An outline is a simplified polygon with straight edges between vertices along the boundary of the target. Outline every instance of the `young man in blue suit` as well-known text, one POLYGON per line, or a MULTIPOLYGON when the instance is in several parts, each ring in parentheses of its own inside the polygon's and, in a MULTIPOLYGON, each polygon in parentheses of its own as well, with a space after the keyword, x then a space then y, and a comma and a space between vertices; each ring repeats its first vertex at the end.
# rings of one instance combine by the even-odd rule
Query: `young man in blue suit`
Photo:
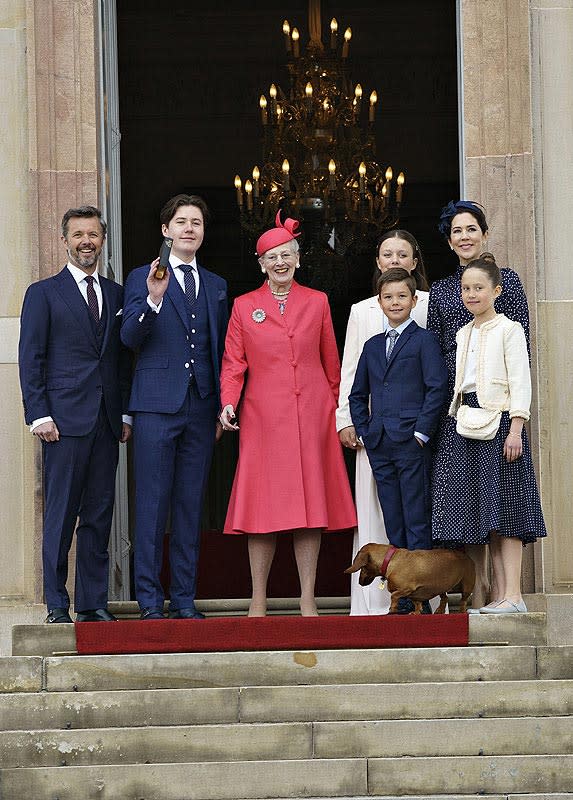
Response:
POLYGON ((430 484, 429 477, 431 454, 428 443, 437 426, 447 395, 447 369, 437 341, 432 333, 419 327, 410 315, 416 303, 416 282, 405 269, 395 268, 382 273, 377 286, 381 306, 388 320, 388 328, 385 334, 376 335, 367 341, 359 361, 349 401, 353 423, 366 449, 376 482, 389 541, 394 547, 412 549, 432 549, 430 484))
POLYGON ((219 407, 219 375, 228 318, 227 286, 223 279, 198 265, 196 255, 202 243, 209 210, 201 197, 180 194, 168 201, 160 214, 163 235, 173 239, 168 269, 161 280, 156 274, 159 260, 135 270, 128 276, 121 336, 124 343, 138 354, 129 408, 134 415, 135 447, 135 589, 143 620, 163 618, 164 593, 160 581, 164 537, 168 516, 171 511, 170 562, 171 579, 169 617, 199 619, 204 617, 195 607, 195 599, 202 504, 216 435, 221 431, 217 418, 219 407))
POLYGON ((69 612, 70 599, 66 587, 69 552, 76 523, 76 567, 74 603, 78 621, 116 621, 107 610, 109 557, 108 548, 115 493, 115 476, 118 459, 118 442, 126 442, 131 432, 131 418, 126 415, 130 387, 131 355, 122 345, 119 336, 123 301, 123 287, 97 274, 96 267, 106 235, 106 226, 99 210, 90 205, 66 211, 62 221, 62 239, 68 251, 68 263, 57 275, 33 284, 28 288, 23 303, 19 349, 19 367, 26 422, 42 442, 44 478, 43 575, 48 623, 72 622, 69 612))

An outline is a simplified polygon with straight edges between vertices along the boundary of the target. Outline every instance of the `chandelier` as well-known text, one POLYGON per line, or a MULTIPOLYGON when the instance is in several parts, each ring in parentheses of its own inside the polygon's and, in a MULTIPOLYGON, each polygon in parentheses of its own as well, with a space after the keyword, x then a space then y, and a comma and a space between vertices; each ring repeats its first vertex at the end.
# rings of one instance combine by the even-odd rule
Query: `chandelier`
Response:
POLYGON ((285 19, 282 25, 290 84, 287 92, 274 82, 259 101, 263 138, 262 166, 254 166, 251 177, 244 181, 236 174, 235 185, 241 227, 253 239, 272 224, 279 208, 288 216, 304 219, 305 236, 314 248, 318 243, 342 254, 351 242, 368 230, 377 234, 397 224, 403 195, 404 173, 400 172, 395 180, 392 166, 382 168, 376 159, 374 125, 378 103, 377 90, 365 91, 360 83, 352 84, 348 66, 352 32, 350 26, 340 36, 337 19, 331 19, 329 43, 324 45, 321 38, 320 0, 309 0, 309 25, 310 39, 305 51, 301 52, 299 31, 285 19))

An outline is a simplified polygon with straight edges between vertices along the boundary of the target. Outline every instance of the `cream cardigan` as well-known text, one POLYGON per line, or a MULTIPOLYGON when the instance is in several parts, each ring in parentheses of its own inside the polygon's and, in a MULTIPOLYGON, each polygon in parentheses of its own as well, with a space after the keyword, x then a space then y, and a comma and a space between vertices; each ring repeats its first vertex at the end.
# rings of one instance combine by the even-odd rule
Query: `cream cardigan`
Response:
MULTIPOLYGON (((497 314, 495 318, 481 325, 476 369, 476 389, 479 405, 483 408, 494 411, 509 411, 509 417, 518 417, 528 420, 530 416, 531 390, 531 382, 527 346, 524 331, 520 323, 509 320, 504 314, 497 314)), ((470 322, 456 333, 457 346, 456 355, 456 374, 454 394, 449 410, 450 416, 455 416, 460 400, 460 388, 463 383, 468 344, 474 322, 470 322)))

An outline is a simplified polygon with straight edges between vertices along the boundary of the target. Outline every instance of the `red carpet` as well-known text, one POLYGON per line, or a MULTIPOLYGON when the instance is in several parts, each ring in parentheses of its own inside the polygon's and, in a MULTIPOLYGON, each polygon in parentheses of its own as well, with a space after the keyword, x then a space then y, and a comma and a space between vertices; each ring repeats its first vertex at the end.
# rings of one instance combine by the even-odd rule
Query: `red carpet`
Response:
POLYGON ((429 616, 422 615, 361 617, 339 616, 302 617, 294 616, 271 616, 263 618, 233 617, 211 618, 203 621, 187 620, 160 620, 150 621, 128 620, 115 623, 75 623, 78 654, 120 654, 231 651, 384 648, 419 647, 468 646, 468 615, 462 614, 429 616))

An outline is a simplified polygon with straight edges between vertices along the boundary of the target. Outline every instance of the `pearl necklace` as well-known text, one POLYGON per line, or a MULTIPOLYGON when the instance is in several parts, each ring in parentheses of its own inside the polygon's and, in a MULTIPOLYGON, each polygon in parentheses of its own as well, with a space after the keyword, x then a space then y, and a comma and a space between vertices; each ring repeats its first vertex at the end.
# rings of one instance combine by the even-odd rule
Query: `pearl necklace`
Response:
POLYGON ((290 289, 285 292, 279 292, 273 291, 270 287, 270 281, 269 283, 269 287, 272 294, 276 297, 286 297, 290 293, 290 289))

